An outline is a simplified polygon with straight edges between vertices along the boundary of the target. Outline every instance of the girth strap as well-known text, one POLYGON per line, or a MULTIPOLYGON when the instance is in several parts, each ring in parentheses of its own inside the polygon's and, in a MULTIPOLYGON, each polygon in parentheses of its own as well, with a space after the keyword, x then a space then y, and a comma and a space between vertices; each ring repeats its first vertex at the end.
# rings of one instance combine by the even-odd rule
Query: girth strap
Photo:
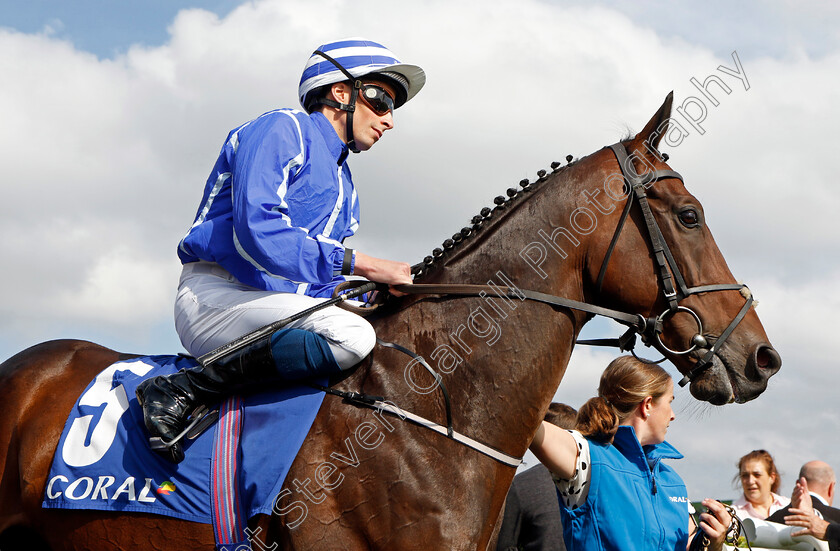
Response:
POLYGON ((351 392, 330 388, 315 384, 309 384, 314 388, 335 396, 343 398, 347 402, 362 407, 368 407, 392 414, 402 419, 431 430, 460 443, 508 466, 516 468, 522 463, 522 458, 513 456, 498 450, 452 429, 451 423, 446 427, 423 417, 407 411, 380 396, 373 396, 355 392, 351 392))
POLYGON ((377 343, 383 346, 395 349, 411 357, 425 368, 431 374, 442 391, 444 397, 447 426, 447 434, 451 439, 454 433, 452 424, 451 403, 448 391, 440 375, 431 368, 423 357, 408 349, 398 344, 385 341, 381 339, 377 338, 377 343))

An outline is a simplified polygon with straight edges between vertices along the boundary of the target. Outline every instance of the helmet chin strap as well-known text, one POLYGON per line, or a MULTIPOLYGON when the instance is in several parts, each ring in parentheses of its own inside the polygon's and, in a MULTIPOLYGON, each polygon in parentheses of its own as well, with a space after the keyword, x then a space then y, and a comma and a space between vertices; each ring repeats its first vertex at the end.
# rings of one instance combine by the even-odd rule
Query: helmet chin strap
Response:
POLYGON ((345 104, 326 98, 322 98, 315 100, 318 103, 330 106, 346 112, 347 116, 345 127, 345 140, 348 147, 353 153, 359 153, 360 150, 356 147, 353 129, 353 118, 359 91, 363 85, 362 81, 353 76, 339 63, 334 59, 320 50, 313 52, 323 57, 334 65, 353 83, 349 102, 345 104))
POLYGON ((349 149, 354 153, 359 153, 360 151, 356 146, 353 128, 353 120, 358 94, 362 84, 360 80, 355 80, 351 93, 349 105, 350 109, 347 110, 346 131, 346 142, 349 149))

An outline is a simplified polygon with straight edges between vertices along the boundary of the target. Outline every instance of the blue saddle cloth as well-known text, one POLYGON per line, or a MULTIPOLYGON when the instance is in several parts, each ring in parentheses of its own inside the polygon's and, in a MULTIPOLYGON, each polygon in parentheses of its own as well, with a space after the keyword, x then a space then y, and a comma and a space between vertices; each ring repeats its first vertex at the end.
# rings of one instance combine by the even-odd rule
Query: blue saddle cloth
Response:
MULTIPOLYGON (((176 465, 168 462, 150 450, 141 409, 135 397, 135 387, 144 379, 198 365, 194 359, 167 355, 142 357, 113 364, 101 373, 89 384, 69 415, 55 454, 42 505, 47 508, 86 509, 153 513, 181 519, 211 524, 211 474, 215 427, 210 428, 194 440, 186 440, 186 460, 176 465)), ((321 405, 325 393, 305 386, 269 391, 243 397, 241 444, 238 457, 238 480, 242 506, 248 518, 258 513, 270 514, 273 503, 321 405)))

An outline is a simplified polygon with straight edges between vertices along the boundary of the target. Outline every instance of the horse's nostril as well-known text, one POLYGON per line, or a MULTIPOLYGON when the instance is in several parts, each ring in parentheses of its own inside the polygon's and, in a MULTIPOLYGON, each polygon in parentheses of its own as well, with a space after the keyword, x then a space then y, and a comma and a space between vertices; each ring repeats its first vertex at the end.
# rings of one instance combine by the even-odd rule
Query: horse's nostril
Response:
POLYGON ((763 348, 762 348, 757 351, 756 356, 756 363, 759 367, 764 368, 768 368, 770 361, 770 356, 768 352, 763 348))
POLYGON ((758 347, 755 353, 755 365, 760 368, 765 369, 778 369, 781 365, 781 359, 778 353, 770 346, 763 345, 758 347))

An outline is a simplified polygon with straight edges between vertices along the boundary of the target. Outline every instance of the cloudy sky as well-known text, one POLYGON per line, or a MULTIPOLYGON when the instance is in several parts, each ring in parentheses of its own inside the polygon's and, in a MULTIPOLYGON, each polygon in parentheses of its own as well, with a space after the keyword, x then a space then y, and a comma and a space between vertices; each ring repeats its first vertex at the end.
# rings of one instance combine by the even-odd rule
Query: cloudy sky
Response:
MULTIPOLYGON (((836 392, 836 343, 840 249, 836 226, 840 197, 836 175, 840 113, 836 101, 840 69, 840 7, 829 1, 684 2, 682 6, 646 0, 626 4, 619 1, 495 0, 388 2, 324 0, 316 4, 303 0, 110 2, 101 0, 23 2, 0 0, 0 122, 2 299, 0 303, 0 360, 42 340, 79 337, 130 353, 175 353, 181 350, 171 317, 179 266, 174 248, 192 221, 204 181, 229 129, 275 107, 297 106, 296 87, 304 61, 317 45, 344 36, 370 36, 426 69, 429 84, 418 97, 396 114, 396 129, 370 152, 350 159, 362 202, 362 231, 352 244, 370 254, 416 263, 507 188, 568 154, 584 156, 643 126, 672 89, 676 106, 699 94, 690 81, 716 75, 729 86, 703 120, 670 155, 670 163, 704 205, 709 223, 735 276, 748 283, 761 303, 758 312, 785 364, 764 395, 750 404, 717 408, 700 404, 679 388, 669 438, 687 457, 677 464, 693 498, 737 496, 731 482, 739 456, 764 447, 777 457, 787 495, 802 462, 819 457, 840 470, 836 392), (736 69, 736 56, 746 78, 738 79, 718 68, 736 69)), ((577 350, 556 398, 577 407, 592 395, 611 353, 577 350)), ((600 322, 587 332, 607 336, 610 326, 600 322)))

